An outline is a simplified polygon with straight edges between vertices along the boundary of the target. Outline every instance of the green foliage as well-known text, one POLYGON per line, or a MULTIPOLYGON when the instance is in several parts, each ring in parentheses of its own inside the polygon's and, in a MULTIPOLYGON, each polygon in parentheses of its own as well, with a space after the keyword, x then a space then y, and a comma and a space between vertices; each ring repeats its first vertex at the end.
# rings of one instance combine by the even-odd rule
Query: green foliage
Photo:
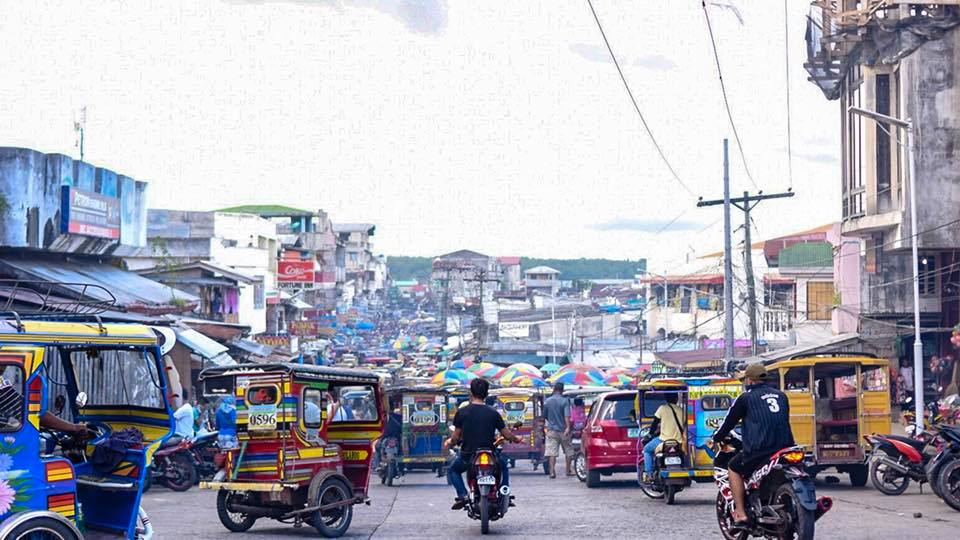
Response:
MULTIPOLYGON (((646 259, 641 259, 634 261, 602 259, 555 259, 523 258, 520 265, 523 270, 537 266, 545 265, 560 271, 562 280, 617 279, 631 279, 639 272, 646 269, 646 259)), ((395 279, 402 280, 414 279, 425 283, 429 279, 433 257, 388 256, 388 265, 391 276, 395 279)))

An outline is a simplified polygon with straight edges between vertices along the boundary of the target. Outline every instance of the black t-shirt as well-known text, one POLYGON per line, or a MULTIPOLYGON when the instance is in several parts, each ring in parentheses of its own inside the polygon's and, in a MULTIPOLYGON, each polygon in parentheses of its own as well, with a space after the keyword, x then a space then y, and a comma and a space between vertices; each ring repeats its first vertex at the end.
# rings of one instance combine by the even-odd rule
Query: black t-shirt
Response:
POLYGON ((505 427, 504 421, 499 413, 494 409, 486 405, 471 404, 459 409, 454 418, 454 427, 462 429, 461 454, 473 454, 477 449, 486 448, 492 448, 497 432, 505 427))

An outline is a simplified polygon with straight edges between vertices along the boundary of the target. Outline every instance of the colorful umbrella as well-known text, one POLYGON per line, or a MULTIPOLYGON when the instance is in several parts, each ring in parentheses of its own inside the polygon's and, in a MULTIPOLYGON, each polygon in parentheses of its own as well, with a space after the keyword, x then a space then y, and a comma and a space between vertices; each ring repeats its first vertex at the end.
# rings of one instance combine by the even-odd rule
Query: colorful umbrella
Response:
POLYGON ((510 366, 503 371, 498 377, 500 384, 505 386, 509 386, 512 379, 519 377, 534 377, 541 378, 538 374, 532 373, 524 369, 520 369, 514 366, 510 366))
POLYGON ((527 374, 521 374, 509 380, 506 386, 514 387, 535 388, 542 388, 551 385, 542 378, 527 374))
POLYGON ((430 383, 443 386, 467 384, 471 380, 477 378, 477 375, 461 369, 450 369, 439 372, 430 379, 430 383))
POLYGON ((476 373, 481 376, 477 371, 485 370, 489 370, 490 368, 501 369, 493 364, 487 362, 472 362, 469 366, 464 369, 471 372, 476 373))
POLYGON ((604 370, 606 375, 609 376, 616 374, 628 374, 632 371, 627 368, 621 367, 613 367, 608 369, 604 370))
POLYGON ((461 358, 451 363, 451 368, 460 369, 466 369, 469 371, 473 371, 469 369, 475 364, 473 360, 465 358, 461 358))
POLYGON ((547 380, 551 383, 561 382, 566 385, 589 386, 606 386, 602 378, 598 379, 592 376, 586 371, 569 370, 565 371, 561 370, 547 380))
POLYGON ((582 381, 591 380, 595 383, 602 384, 604 380, 605 376, 603 372, 595 367, 586 364, 578 363, 572 363, 564 366, 550 377, 547 381, 554 382, 565 382, 565 384, 584 384, 582 383, 566 383, 570 378, 567 373, 574 373, 578 375, 574 379, 582 381))
POLYGON ((511 369, 516 369, 520 371, 534 375, 538 377, 542 377, 541 371, 536 367, 530 364, 526 363, 515 363, 510 366, 511 369))
POLYGON ((552 374, 561 369, 561 365, 554 363, 547 363, 540 368, 541 373, 545 374, 552 374))
POLYGON ((494 365, 491 365, 473 370, 471 371, 477 376, 491 380, 498 380, 506 372, 506 368, 494 365))
POLYGON ((634 386, 635 382, 634 378, 624 373, 615 373, 611 374, 608 374, 604 382, 609 386, 622 387, 634 386))

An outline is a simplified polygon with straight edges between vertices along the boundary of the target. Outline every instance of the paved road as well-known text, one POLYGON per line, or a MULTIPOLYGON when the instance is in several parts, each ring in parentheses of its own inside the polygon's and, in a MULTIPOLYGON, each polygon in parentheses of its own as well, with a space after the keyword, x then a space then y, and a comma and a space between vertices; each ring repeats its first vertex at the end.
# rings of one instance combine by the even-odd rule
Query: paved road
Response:
MULTIPOLYGON (((491 536, 518 538, 575 537, 610 538, 674 538, 693 539, 718 537, 713 504, 716 492, 711 484, 698 485, 677 495, 677 505, 669 507, 662 502, 647 499, 628 475, 615 475, 599 489, 589 489, 573 478, 550 479, 519 464, 512 477, 518 505, 502 520, 491 524, 491 536)), ((955 539, 960 529, 960 513, 953 511, 928 491, 921 495, 915 487, 900 497, 887 497, 870 488, 852 488, 845 480, 839 485, 818 484, 818 493, 833 496, 836 507, 818 523, 818 537, 833 539, 912 539, 955 539), (922 518, 913 518, 914 511, 922 513, 922 518)), ((352 526, 346 538, 454 538, 479 537, 479 522, 470 520, 464 512, 449 510, 454 491, 443 481, 428 473, 412 473, 402 479, 400 485, 389 488, 378 485, 373 488, 371 506, 356 506, 352 526)), ((145 506, 154 523, 158 539, 185 538, 242 540, 246 538, 300 538, 317 537, 314 529, 306 527, 300 529, 268 520, 259 521, 247 534, 231 534, 221 526, 216 516, 214 493, 194 489, 182 494, 157 488, 145 495, 145 506)))

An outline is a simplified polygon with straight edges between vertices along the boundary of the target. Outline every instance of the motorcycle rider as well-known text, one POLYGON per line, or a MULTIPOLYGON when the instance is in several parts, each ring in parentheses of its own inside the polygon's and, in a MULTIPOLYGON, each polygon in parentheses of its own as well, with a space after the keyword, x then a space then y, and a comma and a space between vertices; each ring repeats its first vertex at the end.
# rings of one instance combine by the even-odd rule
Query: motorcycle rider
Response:
POLYGON ((663 395, 665 403, 657 409, 649 429, 649 435, 644 443, 643 450, 644 462, 643 481, 648 484, 653 482, 654 463, 656 450, 659 445, 667 441, 682 443, 684 428, 679 419, 686 414, 678 404, 678 393, 667 393, 663 395))
POLYGON ((744 375, 745 391, 735 400, 719 430, 713 436, 713 443, 720 443, 739 422, 743 421, 742 436, 742 450, 730 459, 728 466, 730 486, 735 502, 733 517, 735 526, 744 526, 748 520, 745 510, 745 481, 755 470, 768 461, 772 455, 782 449, 795 444, 789 420, 789 405, 786 395, 768 384, 768 373, 762 364, 756 363, 748 365, 744 375))
MULTIPOLYGON (((489 383, 484 379, 478 378, 471 381, 469 404, 459 409, 454 419, 454 432, 443 444, 444 451, 460 442, 460 451, 448 469, 447 475, 457 494, 452 509, 457 510, 466 506, 469 501, 469 495, 461 473, 466 471, 475 451, 484 448, 492 449, 498 431, 506 440, 516 443, 522 442, 505 424, 503 419, 497 411, 485 403, 489 390, 489 383)), ((506 460, 497 452, 502 485, 509 486, 509 475, 506 460)))

